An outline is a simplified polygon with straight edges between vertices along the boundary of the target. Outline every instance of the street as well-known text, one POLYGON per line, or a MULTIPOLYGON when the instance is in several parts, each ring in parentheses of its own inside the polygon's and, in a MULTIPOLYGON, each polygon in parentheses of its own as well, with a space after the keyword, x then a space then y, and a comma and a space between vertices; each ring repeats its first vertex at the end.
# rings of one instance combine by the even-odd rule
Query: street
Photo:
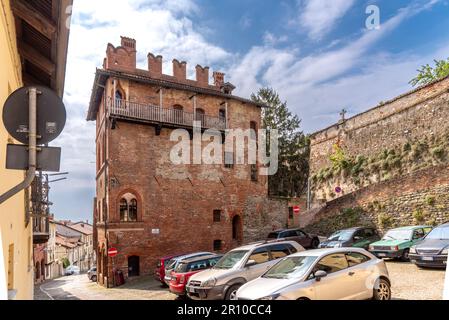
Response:
POLYGON ((160 284, 148 276, 137 278, 127 282, 126 284, 118 288, 107 289, 89 280, 85 274, 68 276, 49 281, 39 286, 35 286, 35 300, 172 300, 177 297, 170 293, 167 288, 162 288, 160 284))
MULTIPOLYGON (((142 277, 129 281, 123 286, 119 288, 106 289, 92 282, 90 282, 85 274, 63 277, 55 280, 51 280, 35 288, 35 299, 38 300, 173 300, 177 297, 170 293, 167 288, 164 288, 150 276, 142 277)), ((392 282, 392 292, 394 300, 441 300, 442 296, 445 272, 441 270, 429 269, 421 270, 411 263, 407 263, 388 261, 387 264, 392 282)))

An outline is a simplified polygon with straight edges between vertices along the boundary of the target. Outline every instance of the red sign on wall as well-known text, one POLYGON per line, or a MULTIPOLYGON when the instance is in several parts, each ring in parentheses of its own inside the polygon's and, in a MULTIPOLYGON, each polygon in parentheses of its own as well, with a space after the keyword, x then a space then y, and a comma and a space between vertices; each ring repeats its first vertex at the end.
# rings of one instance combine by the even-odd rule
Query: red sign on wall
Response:
POLYGON ((115 248, 109 248, 108 251, 108 256, 110 257, 114 257, 118 254, 118 250, 115 248))
POLYGON ((300 207, 299 206, 295 206, 293 207, 293 211, 295 214, 299 214, 300 212, 300 207))

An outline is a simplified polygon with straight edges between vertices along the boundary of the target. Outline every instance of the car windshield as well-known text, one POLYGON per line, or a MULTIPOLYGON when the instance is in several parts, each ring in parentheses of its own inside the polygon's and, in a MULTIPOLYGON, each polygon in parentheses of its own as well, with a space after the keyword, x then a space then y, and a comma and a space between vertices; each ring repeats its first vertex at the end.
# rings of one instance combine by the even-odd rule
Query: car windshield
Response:
POLYGON ((412 231, 410 230, 391 230, 387 232, 382 239, 385 240, 410 240, 412 235, 412 231))
POLYGON ((286 279, 297 279, 303 277, 312 264, 316 261, 317 257, 315 256, 297 256, 293 257, 289 257, 282 260, 274 266, 266 273, 263 276, 263 278, 286 279))
POLYGON ((231 269, 240 262, 243 258, 248 252, 249 251, 243 250, 236 250, 238 251, 233 251, 229 252, 220 259, 214 267, 214 269, 231 269))
POLYGON ((449 226, 446 226, 442 227, 438 227, 430 232, 426 237, 425 239, 442 240, 449 240, 449 226))
POLYGON ((329 237, 328 240, 331 241, 346 241, 350 240, 354 232, 355 231, 349 230, 347 231, 340 231, 336 232, 329 237))
POLYGON ((274 232, 273 232, 268 235, 268 239, 277 239, 278 237, 278 233, 274 232))

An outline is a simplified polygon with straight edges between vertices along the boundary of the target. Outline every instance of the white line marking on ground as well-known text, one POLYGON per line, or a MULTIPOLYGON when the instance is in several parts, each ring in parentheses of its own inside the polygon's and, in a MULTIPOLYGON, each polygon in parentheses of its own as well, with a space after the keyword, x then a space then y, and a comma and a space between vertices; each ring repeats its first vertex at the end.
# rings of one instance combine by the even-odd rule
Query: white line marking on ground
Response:
POLYGON ((44 291, 42 284, 40 287, 40 291, 47 295, 51 300, 55 300, 54 299, 45 289, 44 291))

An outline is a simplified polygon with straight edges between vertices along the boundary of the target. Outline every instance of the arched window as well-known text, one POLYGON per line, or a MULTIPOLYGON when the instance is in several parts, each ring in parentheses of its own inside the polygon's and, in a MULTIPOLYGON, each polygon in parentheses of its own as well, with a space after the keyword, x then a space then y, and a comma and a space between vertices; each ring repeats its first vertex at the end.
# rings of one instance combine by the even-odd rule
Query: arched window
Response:
POLYGON ((126 199, 121 199, 120 202, 120 221, 125 222, 127 221, 128 213, 128 204, 126 199))
POLYGON ((137 201, 136 199, 132 199, 129 204, 128 213, 129 211, 129 221, 135 222, 136 220, 137 222, 137 201))
POLYGON ((226 110, 224 109, 220 109, 219 112, 219 116, 220 120, 225 121, 226 119, 226 110))
POLYGON ((232 239, 240 242, 241 240, 241 217, 238 215, 236 215, 232 220, 232 239))
POLYGON ((129 193, 126 194, 121 197, 119 205, 120 215, 120 221, 123 222, 137 222, 138 220, 138 202, 136 198, 133 194, 129 193))

